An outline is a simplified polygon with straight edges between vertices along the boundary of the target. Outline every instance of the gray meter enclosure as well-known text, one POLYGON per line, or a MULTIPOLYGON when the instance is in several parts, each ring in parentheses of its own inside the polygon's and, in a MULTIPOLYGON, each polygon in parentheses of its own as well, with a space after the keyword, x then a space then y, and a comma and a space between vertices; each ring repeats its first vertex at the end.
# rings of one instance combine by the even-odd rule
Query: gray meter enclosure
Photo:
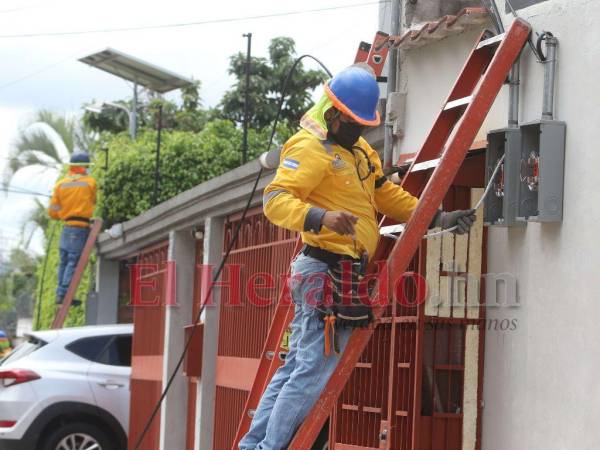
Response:
POLYGON ((519 128, 506 128, 492 131, 487 135, 488 145, 486 156, 486 166, 485 183, 488 184, 491 176, 500 159, 504 154, 505 158, 496 177, 492 188, 485 199, 484 210, 484 224, 495 226, 523 226, 524 222, 517 222, 516 218, 518 207, 519 175, 521 154, 521 133, 519 128))
POLYGON ((502 155, 506 155, 504 161, 485 200, 484 211, 484 221, 487 226, 523 226, 527 221, 546 222, 558 222, 562 221, 566 123, 550 120, 542 120, 521 125, 519 128, 507 128, 491 131, 488 135, 488 146, 486 154, 486 186, 489 181, 493 171, 502 155))
POLYGON ((543 120, 521 125, 521 159, 520 164, 517 221, 558 222, 562 221, 563 205, 564 171, 566 128, 565 122, 549 120, 543 120))

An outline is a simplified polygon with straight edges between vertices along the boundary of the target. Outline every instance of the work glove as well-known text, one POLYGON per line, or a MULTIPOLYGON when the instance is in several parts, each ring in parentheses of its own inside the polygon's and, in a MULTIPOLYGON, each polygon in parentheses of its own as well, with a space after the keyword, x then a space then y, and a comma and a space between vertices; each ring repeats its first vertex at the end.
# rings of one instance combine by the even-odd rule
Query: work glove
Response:
POLYGON ((476 220, 475 209, 471 209, 469 210, 457 210, 449 212, 438 211, 431 225, 433 227, 441 227, 442 229, 457 228, 453 232, 460 235, 467 233, 476 220))

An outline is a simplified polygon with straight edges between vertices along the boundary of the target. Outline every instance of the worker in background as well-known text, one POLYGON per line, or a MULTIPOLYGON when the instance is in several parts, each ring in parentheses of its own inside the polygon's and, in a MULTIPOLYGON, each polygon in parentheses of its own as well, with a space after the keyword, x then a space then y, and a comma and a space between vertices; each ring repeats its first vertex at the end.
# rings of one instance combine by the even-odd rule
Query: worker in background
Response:
POLYGON ((3 358, 9 354, 12 350, 10 342, 6 334, 3 330, 0 330, 0 358, 3 358))
MULTIPOLYGON (((48 210, 50 217, 54 219, 62 220, 64 224, 59 244, 60 260, 58 275, 58 284, 56 292, 56 304, 62 304, 89 234, 90 220, 94 210, 96 199, 96 181, 87 173, 90 165, 90 159, 87 153, 82 152, 71 155, 68 174, 56 183, 48 210)), ((82 303, 78 300, 72 300, 72 306, 77 306, 82 303)))
MULTIPOLYGON (((383 173, 379 156, 361 136, 366 127, 375 127, 381 122, 377 109, 379 88, 373 75, 364 67, 355 65, 343 70, 324 85, 325 94, 303 117, 300 124, 302 129, 285 143, 274 180, 265 188, 263 202, 265 215, 273 223, 284 228, 300 232, 304 245, 292 263, 290 287, 295 307, 289 350, 283 366, 276 372, 261 399, 248 432, 239 443, 239 449, 281 450, 287 447, 297 429, 315 403, 335 368, 354 327, 368 325, 372 317, 370 305, 363 302, 339 303, 339 268, 345 261, 352 266, 352 296, 357 295, 354 284, 364 270, 365 262, 374 254, 379 238, 377 213, 382 213, 401 222, 408 221, 419 200, 387 179, 383 173), (333 292, 333 302, 325 300, 324 290, 329 281, 333 292)), ((467 233, 475 218, 473 210, 448 212, 439 211, 431 225, 446 228, 457 226, 457 233, 467 233)))

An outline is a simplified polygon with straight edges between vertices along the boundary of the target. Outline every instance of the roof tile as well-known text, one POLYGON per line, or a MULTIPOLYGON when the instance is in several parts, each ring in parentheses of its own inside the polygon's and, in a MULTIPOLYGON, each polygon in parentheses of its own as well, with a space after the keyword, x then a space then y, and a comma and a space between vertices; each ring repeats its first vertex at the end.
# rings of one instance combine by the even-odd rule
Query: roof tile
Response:
POLYGON ((393 48, 406 49, 404 50, 417 48, 442 39, 452 35, 460 33, 467 28, 484 23, 488 20, 489 15, 487 9, 482 7, 468 7, 461 10, 455 15, 446 15, 437 20, 424 23, 415 28, 409 30, 402 35, 396 36, 391 36, 382 44, 393 48))

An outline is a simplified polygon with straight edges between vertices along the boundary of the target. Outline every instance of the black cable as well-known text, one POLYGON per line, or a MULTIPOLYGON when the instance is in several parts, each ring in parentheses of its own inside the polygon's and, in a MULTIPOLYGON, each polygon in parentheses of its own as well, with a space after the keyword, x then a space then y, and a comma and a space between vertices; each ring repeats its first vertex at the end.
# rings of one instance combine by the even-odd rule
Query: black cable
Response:
MULTIPOLYGON (((192 328, 176 365, 168 380, 165 388, 136 443, 134 449, 139 450, 144 438, 148 432, 174 380, 178 373, 193 339, 195 333, 198 327, 196 326, 200 321, 207 300, 211 294, 214 286, 219 277, 238 238, 242 226, 250 206, 264 169, 261 167, 258 172, 241 217, 227 249, 219 265, 197 314, 192 328)), ((276 116, 273 122, 272 130, 267 148, 267 152, 271 148, 285 99, 287 87, 291 78, 299 63, 305 58, 310 58, 317 62, 331 78, 331 73, 327 68, 320 60, 313 56, 308 54, 304 54, 296 59, 294 63, 291 67, 282 85, 281 95, 276 116)))
POLYGON ((536 48, 539 58, 542 62, 546 62, 547 60, 547 56, 543 53, 542 46, 542 42, 548 38, 553 37, 555 36, 550 32, 546 32, 544 31, 540 36, 539 34, 536 44, 536 48))
MULTIPOLYGON (((528 44, 531 48, 532 52, 536 58, 537 62, 543 63, 544 61, 541 56, 533 42, 531 32, 528 38, 528 44)), ((511 0, 506 0, 506 3, 514 17, 516 18, 520 18, 518 14, 513 6, 511 2, 511 0)), ((490 1, 494 1, 496 0, 492 0, 490 1)))
POLYGON ((41 278, 40 282, 40 286, 38 294, 37 305, 37 314, 36 321, 35 330, 39 330, 41 311, 41 307, 44 283, 50 249, 57 227, 57 222, 53 222, 52 228, 48 242, 46 248, 46 255, 45 255, 41 278))

